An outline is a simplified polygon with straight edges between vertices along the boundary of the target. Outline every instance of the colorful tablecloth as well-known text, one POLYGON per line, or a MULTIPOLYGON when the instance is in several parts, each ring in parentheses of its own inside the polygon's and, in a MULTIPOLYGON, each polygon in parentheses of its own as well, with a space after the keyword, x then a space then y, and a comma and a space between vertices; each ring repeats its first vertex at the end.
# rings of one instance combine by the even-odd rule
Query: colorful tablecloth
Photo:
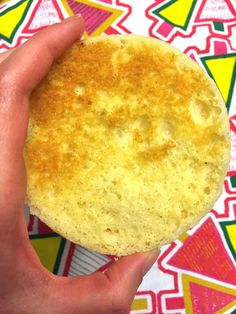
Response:
MULTIPOLYGON (((16 47, 25 41, 38 31, 47 25, 52 24, 76 13, 81 13, 85 20, 87 36, 95 36, 104 32, 108 34, 127 34, 132 33, 152 36, 168 42, 188 55, 200 65, 214 79, 224 98, 228 111, 230 120, 232 145, 230 166, 223 188, 223 194, 216 203, 213 210, 194 228, 169 245, 162 248, 160 257, 146 276, 136 295, 132 306, 131 313, 170 313, 174 314, 183 313, 209 314, 214 313, 236 313, 236 91, 235 87, 236 67, 236 0, 95 0, 17 0, 13 1, 0 1, 0 52, 16 47)), ((29 215, 26 207, 26 214, 31 242, 42 262, 49 270, 59 275, 72 276, 90 273, 94 271, 106 269, 112 261, 111 257, 98 254, 73 244, 54 233, 37 218, 29 215)))

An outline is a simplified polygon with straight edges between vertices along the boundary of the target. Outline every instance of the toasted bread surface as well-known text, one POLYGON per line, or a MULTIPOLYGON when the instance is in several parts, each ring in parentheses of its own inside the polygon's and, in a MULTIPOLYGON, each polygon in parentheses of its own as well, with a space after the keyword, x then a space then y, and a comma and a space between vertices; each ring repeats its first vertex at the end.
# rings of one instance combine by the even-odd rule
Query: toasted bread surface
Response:
POLYGON ((124 255, 153 249, 173 240, 195 224, 210 210, 220 193, 229 160, 229 126, 225 106, 221 95, 213 82, 202 69, 189 58, 168 44, 152 38, 132 35, 113 35, 99 37, 75 44, 67 53, 54 64, 49 74, 32 94, 30 102, 30 126, 24 154, 28 180, 27 196, 31 211, 57 232, 75 243, 106 254, 124 255))

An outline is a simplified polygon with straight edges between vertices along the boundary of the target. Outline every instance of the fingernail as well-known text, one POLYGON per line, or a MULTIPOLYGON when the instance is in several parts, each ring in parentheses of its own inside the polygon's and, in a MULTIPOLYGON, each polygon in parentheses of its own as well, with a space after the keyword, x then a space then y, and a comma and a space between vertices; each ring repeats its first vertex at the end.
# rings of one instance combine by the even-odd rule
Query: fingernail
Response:
POLYGON ((143 268, 143 277, 146 274, 156 261, 160 252, 158 249, 156 249, 151 251, 150 251, 146 253, 145 253, 147 257, 146 256, 146 261, 143 268))
POLYGON ((72 21, 77 20, 82 18, 81 14, 76 14, 74 15, 73 15, 63 20, 61 23, 67 23, 72 21))

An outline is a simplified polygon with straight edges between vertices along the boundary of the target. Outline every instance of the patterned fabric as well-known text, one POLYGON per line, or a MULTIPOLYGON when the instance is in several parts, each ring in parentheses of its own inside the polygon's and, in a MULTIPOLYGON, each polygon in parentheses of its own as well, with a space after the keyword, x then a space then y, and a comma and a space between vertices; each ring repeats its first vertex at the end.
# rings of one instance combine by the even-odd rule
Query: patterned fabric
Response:
MULTIPOLYGON (((194 228, 169 245, 163 246, 159 259, 145 277, 136 295, 130 313, 163 313, 167 314, 194 313, 198 314, 225 313, 231 314, 236 313, 236 91, 235 87, 236 67, 236 4, 235 0, 95 0, 15 0, 13 1, 0 1, 0 52, 13 48, 21 44, 45 26, 59 21, 70 15, 81 13, 85 19, 86 29, 86 36, 95 36, 104 32, 108 34, 127 34, 132 33, 152 36, 168 42, 188 55, 202 67, 215 81, 224 98, 228 110, 231 129, 231 138, 232 144, 230 165, 221 196, 210 213, 194 228)), ((26 207, 26 216, 30 239, 42 262, 48 269, 56 274, 67 276, 72 276, 105 270, 114 258, 110 256, 105 256, 90 251, 73 244, 54 233, 37 218, 29 215, 26 207)))

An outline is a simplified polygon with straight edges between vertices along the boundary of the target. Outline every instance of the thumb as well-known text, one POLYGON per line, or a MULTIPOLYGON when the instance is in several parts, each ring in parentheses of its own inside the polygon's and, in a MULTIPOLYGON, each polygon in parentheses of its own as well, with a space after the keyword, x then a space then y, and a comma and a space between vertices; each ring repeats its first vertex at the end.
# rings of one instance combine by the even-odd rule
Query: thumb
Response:
POLYGON ((138 253, 128 256, 123 257, 118 261, 113 263, 112 265, 104 274, 108 279, 109 281, 113 283, 117 292, 122 289, 125 294, 120 296, 122 300, 124 296, 129 298, 126 300, 121 301, 127 301, 123 303, 131 303, 135 293, 141 283, 143 278, 148 271, 152 266, 157 259, 159 253, 158 249, 153 251, 151 251, 144 253, 138 253))
POLYGON ((95 313, 100 314, 121 313, 125 313, 129 310, 134 297, 137 290, 142 281, 143 277, 157 259, 159 252, 157 250, 145 253, 136 253, 132 255, 123 257, 113 263, 109 269, 103 273, 97 272, 92 275, 72 278, 55 278, 56 287, 53 287, 54 295, 57 300, 57 304, 63 313, 63 308, 69 313, 75 313, 86 314, 95 313), (54 294, 56 290, 57 295, 54 294))

